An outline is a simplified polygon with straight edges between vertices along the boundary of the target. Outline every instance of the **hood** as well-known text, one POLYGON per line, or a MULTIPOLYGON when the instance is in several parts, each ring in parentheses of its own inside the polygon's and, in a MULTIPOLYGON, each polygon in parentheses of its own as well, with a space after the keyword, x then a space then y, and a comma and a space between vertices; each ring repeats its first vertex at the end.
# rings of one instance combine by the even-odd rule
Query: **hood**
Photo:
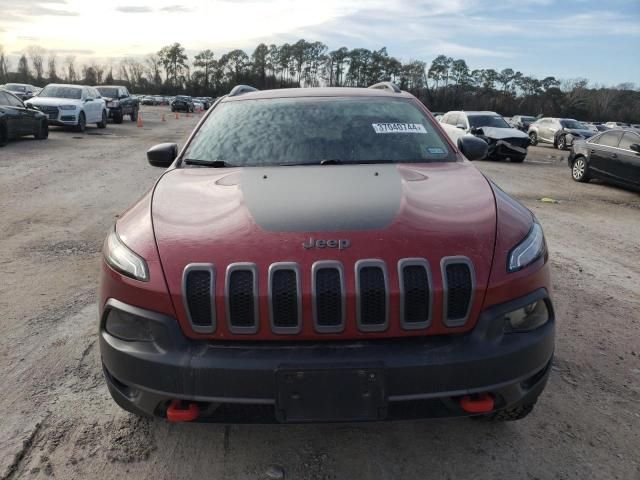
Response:
POLYGON ((78 99, 55 98, 53 97, 37 97, 37 96, 28 100, 29 103, 36 106, 49 106, 72 105, 78 105, 82 101, 78 99))
POLYGON ((169 289, 175 299, 179 300, 182 272, 188 263, 213 263, 222 274, 230 263, 254 262, 260 272, 267 272, 269 265, 276 262, 297 262, 302 272, 310 272, 312 264, 319 260, 339 260, 349 272, 358 259, 383 259, 393 272, 400 258, 427 257, 434 272, 439 271, 442 257, 462 255, 469 257, 474 264, 478 290, 486 286, 493 256, 496 224, 495 199, 489 183, 473 165, 466 162, 415 165, 338 165, 324 166, 260 167, 233 169, 189 168, 169 170, 158 182, 153 195, 152 216, 158 250, 169 289), (302 244, 311 244, 310 240, 337 240, 333 248, 305 248, 302 244), (348 248, 338 248, 344 240, 348 242, 348 248))
POLYGON ((587 138, 593 136, 595 132, 592 131, 588 129, 565 129, 565 131, 572 134, 576 134, 587 138))
POLYGON ((486 137, 498 140, 502 139, 511 138, 528 138, 527 134, 517 129, 513 128, 507 128, 485 127, 481 127, 482 132, 486 137))

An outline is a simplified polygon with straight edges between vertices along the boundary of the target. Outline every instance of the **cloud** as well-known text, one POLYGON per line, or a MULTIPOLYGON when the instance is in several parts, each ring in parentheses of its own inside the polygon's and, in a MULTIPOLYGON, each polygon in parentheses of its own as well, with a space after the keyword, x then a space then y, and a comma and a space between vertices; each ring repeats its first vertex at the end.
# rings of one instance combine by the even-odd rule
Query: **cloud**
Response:
POLYGON ((65 10, 59 10, 46 7, 34 7, 29 14, 34 15, 38 15, 61 16, 78 16, 79 14, 78 12, 65 10))
POLYGON ((152 8, 148 7, 140 6, 119 6, 121 7, 116 7, 116 10, 123 13, 149 13, 153 11, 152 8))
POLYGON ((167 13, 186 13, 192 11, 192 8, 187 7, 182 5, 169 5, 159 9, 159 11, 167 13))

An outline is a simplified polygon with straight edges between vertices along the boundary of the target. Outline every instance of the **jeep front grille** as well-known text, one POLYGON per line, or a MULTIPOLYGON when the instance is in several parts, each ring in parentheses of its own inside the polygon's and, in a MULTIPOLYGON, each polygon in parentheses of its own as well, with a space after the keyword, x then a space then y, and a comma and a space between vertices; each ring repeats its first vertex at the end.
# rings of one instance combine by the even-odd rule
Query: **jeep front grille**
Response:
POLYGON ((470 313, 472 302, 473 291, 475 287, 475 278, 471 262, 465 257, 447 257, 442 260, 442 272, 444 288, 443 310, 443 316, 445 325, 451 327, 461 326, 465 324, 470 313))
POLYGON ((257 269, 255 264, 239 263, 232 264, 227 268, 226 289, 225 295, 226 301, 227 318, 231 332, 236 333, 255 333, 258 329, 258 288, 257 269))
POLYGON ((315 263, 312 268, 312 293, 314 324, 316 331, 324 333, 335 333, 343 330, 345 323, 345 301, 344 274, 341 262, 329 261, 321 261, 315 263))
POLYGON ((400 285, 400 318, 402 326, 407 329, 417 329, 427 327, 431 322, 432 287, 430 270, 427 261, 423 259, 404 259, 399 262, 398 270, 400 285))
POLYGON ((212 332, 215 328, 215 306, 214 302, 215 282, 215 271, 213 265, 209 264, 190 264, 185 268, 183 276, 183 290, 185 293, 185 308, 189 320, 195 331, 202 333, 207 333, 212 332))
POLYGON ((388 324, 388 284, 385 263, 379 260, 361 260, 356 263, 356 275, 357 321, 360 330, 368 332, 385 330, 388 324))
MULTIPOLYGON (((304 323, 313 321, 312 328, 315 333, 339 333, 354 327, 361 332, 380 332, 389 329, 391 318, 402 330, 425 330, 433 324, 435 299, 442 305, 442 324, 447 327, 462 327, 469 319, 474 299, 475 271, 472 263, 467 257, 444 257, 440 264, 442 295, 437 295, 433 285, 441 285, 433 277, 429 262, 423 258, 405 258, 397 262, 397 275, 391 285, 387 264, 379 259, 358 260, 352 267, 353 277, 345 276, 345 267, 340 261, 326 260, 315 262, 310 269, 310 277, 294 262, 274 262, 263 275, 254 263, 233 263, 227 267, 224 282, 224 308, 228 329, 233 334, 255 334, 260 329, 269 329, 273 334, 293 335, 311 331, 304 323), (303 299, 311 307, 312 319, 303 317, 303 299), (267 284, 259 288, 259 278, 264 278, 267 284), (311 292, 304 292, 302 286, 310 284, 311 292), (347 315, 348 311, 356 314, 353 322, 347 315), (354 282, 353 289, 347 286, 347 278, 354 282), (268 311, 262 311, 260 305, 268 306, 268 311), (261 321, 268 315, 269 320, 261 321)), ((195 332, 212 333, 216 330, 215 271, 213 264, 190 264, 184 269, 183 279, 184 305, 188 319, 195 332)))
POLYGON ((272 265, 269 270, 269 293, 271 328, 275 333, 286 334, 292 334, 299 333, 301 326, 301 294, 299 274, 297 265, 293 263, 277 263, 272 265))

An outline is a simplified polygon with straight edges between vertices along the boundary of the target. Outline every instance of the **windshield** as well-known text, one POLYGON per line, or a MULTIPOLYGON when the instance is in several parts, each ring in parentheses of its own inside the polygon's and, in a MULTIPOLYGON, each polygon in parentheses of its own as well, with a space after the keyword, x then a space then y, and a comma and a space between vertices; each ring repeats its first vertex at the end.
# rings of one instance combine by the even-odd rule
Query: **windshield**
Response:
POLYGON ((25 92, 26 91, 26 87, 22 85, 12 84, 6 84, 4 88, 8 90, 21 92, 25 92))
POLYGON ((456 157, 428 119, 412 102, 406 100, 367 98, 293 98, 228 102, 219 105, 198 132, 183 158, 203 162, 223 162, 228 165, 255 166, 317 164, 323 161, 340 163, 393 162, 426 162, 455 161, 456 157))
POLYGON ((584 130, 588 129, 586 126, 579 122, 574 120, 561 120, 561 124, 564 128, 575 129, 580 129, 584 130))
POLYGON ((40 92, 39 97, 61 98, 72 99, 81 99, 82 95, 82 89, 75 87, 60 86, 48 85, 40 92))
POLYGON ((479 128, 484 127, 507 128, 511 128, 509 124, 504 120, 504 118, 498 115, 469 115, 468 118, 471 127, 479 128))
POLYGON ((117 98, 118 96, 118 90, 117 88, 109 87, 97 87, 97 89, 100 93, 102 96, 110 98, 117 98))

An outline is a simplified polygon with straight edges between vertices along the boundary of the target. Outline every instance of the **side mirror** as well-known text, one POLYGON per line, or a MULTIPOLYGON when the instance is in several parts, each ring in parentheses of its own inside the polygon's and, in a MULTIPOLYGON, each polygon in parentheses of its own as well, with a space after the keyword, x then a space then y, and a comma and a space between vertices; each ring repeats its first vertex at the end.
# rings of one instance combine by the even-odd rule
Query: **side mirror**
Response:
POLYGON ((629 148, 633 151, 637 153, 640 153, 640 144, 631 144, 629 148))
POLYGON ((168 168, 173 162, 177 156, 178 152, 177 144, 173 143, 163 143, 154 146, 147 151, 147 159, 150 165, 156 167, 168 168))
POLYGON ((465 130, 466 128, 464 124, 458 123, 456 126, 456 128, 460 129, 465 130))
POLYGON ((487 155, 488 149, 488 144, 483 140, 479 138, 472 136, 463 136, 458 141, 458 147, 465 157, 470 161, 483 159, 487 155))
POLYGON ((479 133, 479 131, 480 129, 476 127, 471 127, 470 132, 471 133, 475 135, 475 134, 479 133))

